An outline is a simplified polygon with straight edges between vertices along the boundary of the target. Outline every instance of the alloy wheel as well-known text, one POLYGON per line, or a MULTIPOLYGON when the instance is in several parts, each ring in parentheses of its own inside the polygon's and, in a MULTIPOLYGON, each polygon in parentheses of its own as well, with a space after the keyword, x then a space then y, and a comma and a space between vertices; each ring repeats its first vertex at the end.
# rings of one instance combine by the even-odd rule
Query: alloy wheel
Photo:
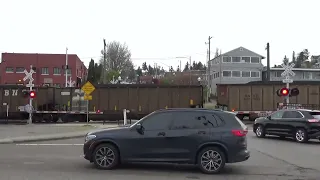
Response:
POLYGON ((107 168, 111 166, 115 160, 116 157, 114 151, 108 147, 102 147, 98 149, 95 154, 95 160, 97 164, 98 165, 103 168, 107 168))
POLYGON ((208 150, 204 152, 201 157, 201 165, 206 171, 211 172, 215 172, 219 170, 223 162, 222 158, 219 152, 212 150, 208 150))
POLYGON ((299 142, 303 142, 305 139, 305 132, 302 130, 300 129, 296 131, 296 140, 299 142))

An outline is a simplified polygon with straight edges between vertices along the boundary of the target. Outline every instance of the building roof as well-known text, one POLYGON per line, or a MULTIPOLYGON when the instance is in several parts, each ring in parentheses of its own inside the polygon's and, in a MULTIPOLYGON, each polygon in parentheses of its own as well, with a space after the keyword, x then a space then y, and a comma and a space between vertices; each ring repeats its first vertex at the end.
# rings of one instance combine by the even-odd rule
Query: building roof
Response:
POLYGON ((241 46, 225 53, 221 54, 222 56, 225 55, 226 55, 233 52, 239 50, 237 49, 242 49, 247 51, 255 55, 256 56, 258 56, 262 58, 263 60, 265 57, 254 52, 241 46))

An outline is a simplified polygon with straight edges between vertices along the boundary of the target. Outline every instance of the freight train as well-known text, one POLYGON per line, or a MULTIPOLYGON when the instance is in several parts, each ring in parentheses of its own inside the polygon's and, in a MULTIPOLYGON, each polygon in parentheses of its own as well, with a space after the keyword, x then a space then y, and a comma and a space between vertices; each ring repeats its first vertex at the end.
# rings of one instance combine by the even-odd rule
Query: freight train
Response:
MULTIPOLYGON (((203 107, 203 87, 200 85, 182 85, 184 86, 170 85, 140 84, 118 84, 98 85, 96 84, 90 101, 84 100, 84 92, 79 88, 70 88, 42 87, 34 88, 36 95, 33 100, 32 107, 33 114, 32 119, 35 122, 41 121, 50 122, 55 122, 59 121, 66 122, 78 121, 82 122, 86 121, 87 107, 90 120, 116 120, 123 119, 123 109, 129 110, 127 116, 129 119, 139 119, 157 109, 174 108, 203 107)), ((24 95, 28 88, 20 85, 1 85, 0 90, 3 96, 0 96, 0 119, 28 119, 29 115, 26 108, 30 98, 24 95)))
MULTIPOLYGON (((217 107, 225 110, 234 111, 241 120, 245 117, 249 117, 249 120, 253 121, 258 117, 270 115, 274 111, 279 109, 280 105, 285 104, 285 98, 277 95, 276 91, 286 86, 281 82, 252 82, 247 84, 235 84, 217 85, 217 107)), ((298 108, 305 108, 319 109, 320 101, 320 82, 305 82, 307 81, 300 82, 298 81, 290 84, 290 88, 298 88, 299 92, 299 95, 289 98, 290 102, 289 106, 294 106, 298 108)))

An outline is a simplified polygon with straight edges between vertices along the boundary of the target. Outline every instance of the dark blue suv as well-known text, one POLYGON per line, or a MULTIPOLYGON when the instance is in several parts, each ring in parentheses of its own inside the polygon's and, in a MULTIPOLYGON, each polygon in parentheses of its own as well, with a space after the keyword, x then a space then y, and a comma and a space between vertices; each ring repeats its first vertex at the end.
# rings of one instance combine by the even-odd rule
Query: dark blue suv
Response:
POLYGON ((198 165, 202 172, 210 174, 218 173, 225 165, 225 163, 233 163, 245 161, 251 156, 247 148, 247 127, 236 117, 234 113, 217 110, 199 109, 187 108, 189 109, 168 109, 156 111, 146 116, 131 126, 106 129, 88 133, 85 138, 84 148, 84 158, 94 163, 97 168, 104 169, 112 169, 121 163, 132 162, 142 162, 192 164, 198 165))

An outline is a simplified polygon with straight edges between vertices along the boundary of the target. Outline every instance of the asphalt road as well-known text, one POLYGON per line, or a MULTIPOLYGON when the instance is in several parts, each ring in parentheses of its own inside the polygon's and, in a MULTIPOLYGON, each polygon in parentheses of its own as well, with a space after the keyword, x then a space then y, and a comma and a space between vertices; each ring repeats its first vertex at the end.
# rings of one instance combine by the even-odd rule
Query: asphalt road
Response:
POLYGON ((89 180, 87 179, 96 180, 100 179, 111 180, 164 180, 168 179, 175 180, 185 179, 218 180, 228 180, 226 179, 238 180, 242 179, 251 180, 263 179, 267 180, 280 179, 278 180, 320 179, 320 142, 305 144, 299 144, 289 140, 280 140, 277 138, 257 139, 251 131, 248 135, 249 148, 251 152, 251 157, 248 161, 236 164, 228 164, 223 172, 218 175, 205 175, 199 172, 195 167, 191 166, 159 165, 145 165, 137 164, 124 166, 116 170, 109 171, 97 170, 88 162, 82 158, 82 148, 83 138, 75 139, 42 142, 16 145, 12 144, 7 144, 0 145, 0 179, 5 180, 9 179, 20 180, 32 179, 33 180, 89 180))

